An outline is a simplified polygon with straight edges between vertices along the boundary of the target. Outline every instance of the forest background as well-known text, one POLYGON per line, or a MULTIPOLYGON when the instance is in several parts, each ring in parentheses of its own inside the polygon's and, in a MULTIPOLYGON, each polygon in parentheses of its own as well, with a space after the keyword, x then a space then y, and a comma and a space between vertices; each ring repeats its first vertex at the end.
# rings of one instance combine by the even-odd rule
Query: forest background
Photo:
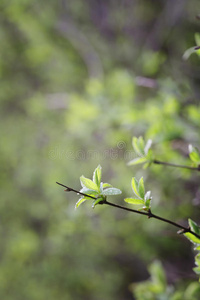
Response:
POLYGON ((54 182, 58 181, 80 190, 79 177, 83 174, 90 178, 97 164, 102 165, 103 180, 122 190, 123 194, 114 199, 119 204, 132 193, 130 184, 131 178, 144 176, 146 187, 152 191, 154 199, 153 207, 155 212, 169 219, 187 224, 188 216, 199 223, 200 193, 198 173, 153 165, 144 171, 140 166, 127 166, 128 161, 135 157, 131 142, 133 136, 142 136, 146 139, 152 139, 156 157, 164 161, 190 164, 188 156, 188 143, 200 148, 200 72, 199 53, 188 52, 183 56, 186 50, 200 44, 199 28, 200 24, 198 13, 199 0, 185 1, 111 0, 103 1, 87 0, 63 1, 2 0, 0 24, 0 72, 1 82, 0 95, 1 117, 0 162, 2 170, 0 180, 1 187, 0 220, 0 298, 8 300, 78 299, 97 300, 161 299, 159 295, 147 298, 136 292, 137 283, 150 279, 149 267, 154 261, 162 263, 167 280, 161 294, 167 297, 169 290, 185 293, 186 288, 199 279, 192 270, 194 266, 194 253, 192 245, 182 236, 178 236, 175 229, 166 224, 140 216, 108 207, 98 206, 93 210, 88 203, 75 210, 77 195, 66 193, 54 182))

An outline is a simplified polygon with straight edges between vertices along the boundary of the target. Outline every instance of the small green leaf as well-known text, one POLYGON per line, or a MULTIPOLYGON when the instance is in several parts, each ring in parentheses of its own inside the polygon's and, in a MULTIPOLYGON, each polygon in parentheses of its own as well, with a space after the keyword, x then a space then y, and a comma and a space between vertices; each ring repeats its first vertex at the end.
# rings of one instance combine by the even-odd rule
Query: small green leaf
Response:
MULTIPOLYGON (((105 200, 106 199, 104 199, 101 197, 99 198, 93 202, 92 207, 92 208, 96 208, 94 207, 101 202, 105 200)), ((103 203, 101 203, 101 204, 102 204, 103 203)))
POLYGON ((141 157, 145 156, 144 147, 144 141, 142 137, 136 138, 138 137, 133 137, 132 142, 133 147, 137 155, 141 157))
POLYGON ((78 208, 81 204, 87 200, 86 198, 82 197, 76 202, 75 207, 76 208, 78 208))
POLYGON ((140 198, 144 199, 145 192, 144 183, 143 177, 141 177, 139 183, 138 187, 138 191, 140 196, 140 198))
POLYGON ((101 177, 102 171, 101 172, 102 169, 100 165, 98 165, 98 166, 95 170, 93 174, 93 181, 97 186, 99 189, 101 181, 101 177))
POLYGON ((105 196, 110 195, 117 195, 122 193, 121 190, 120 190, 116 188, 109 188, 105 190, 103 190, 103 195, 107 195, 105 196))
POLYGON ((152 162, 154 158, 153 156, 153 152, 152 149, 149 149, 147 154, 146 155, 146 159, 150 162, 152 162))
POLYGON ((83 187, 85 187, 89 189, 98 191, 98 187, 97 187, 96 183, 95 183, 91 180, 83 176, 81 176, 80 179, 81 182, 83 187))
POLYGON ((130 204, 139 205, 144 205, 144 201, 141 199, 127 198, 125 198, 124 201, 130 204))
POLYGON ((138 164, 143 163, 147 161, 146 157, 139 157, 134 159, 127 163, 129 164, 126 165, 130 165, 129 166, 138 164))
POLYGON ((188 148, 189 148, 189 156, 192 161, 196 163, 200 162, 200 154, 199 150, 195 147, 194 147, 190 144, 188 148))
POLYGON ((136 178, 134 176, 132 179, 132 187, 134 194, 140 198, 141 198, 139 192, 138 193, 138 188, 139 184, 136 178))
POLYGON ((190 219, 188 219, 189 226, 192 231, 199 235, 200 235, 200 228, 197 224, 197 223, 190 219))
POLYGON ((182 57, 184 59, 182 60, 186 60, 192 55, 190 54, 196 53, 195 47, 191 47, 185 51, 182 57))
POLYGON ((184 234, 191 242, 195 244, 199 244, 200 246, 200 239, 193 235, 192 233, 188 232, 184 234))
POLYGON ((147 191, 144 197, 145 202, 150 199, 151 200, 152 199, 151 195, 151 191, 147 191))
POLYGON ((150 139, 149 139, 146 144, 144 150, 146 157, 148 154, 152 144, 152 140, 150 139))
POLYGON ((81 189, 80 192, 86 194, 93 196, 99 195, 98 194, 98 192, 94 190, 89 189, 84 187, 84 188, 81 189))
POLYGON ((198 46, 200 45, 200 33, 196 32, 198 33, 195 33, 194 38, 195 36, 195 41, 198 46))
POLYGON ((103 188, 113 187, 112 186, 112 185, 107 183, 103 183, 103 188))

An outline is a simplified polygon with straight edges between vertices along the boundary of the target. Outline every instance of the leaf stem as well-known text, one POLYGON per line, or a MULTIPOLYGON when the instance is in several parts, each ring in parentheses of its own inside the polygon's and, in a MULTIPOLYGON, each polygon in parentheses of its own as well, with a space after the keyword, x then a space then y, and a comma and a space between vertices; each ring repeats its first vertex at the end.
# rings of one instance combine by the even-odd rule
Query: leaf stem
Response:
POLYGON ((200 171, 200 164, 198 167, 194 167, 182 165, 175 164, 161 161, 157 160, 153 160, 154 165, 155 164, 159 164, 173 167, 182 168, 193 170, 195 170, 200 171))
MULTIPOLYGON (((200 239, 200 235, 199 235, 194 232, 190 230, 192 229, 183 226, 170 220, 164 218, 156 215, 152 213, 150 209, 146 212, 140 211, 123 206, 109 202, 106 199, 102 201, 101 200, 99 204, 103 204, 131 212, 142 215, 146 215, 149 218, 153 218, 169 224, 178 228, 182 230, 182 233, 184 233, 188 232, 200 239)), ((57 184, 66 188, 65 192, 66 191, 71 191, 89 198, 94 199, 98 199, 94 197, 78 191, 74 189, 60 183, 56 182, 57 184)))

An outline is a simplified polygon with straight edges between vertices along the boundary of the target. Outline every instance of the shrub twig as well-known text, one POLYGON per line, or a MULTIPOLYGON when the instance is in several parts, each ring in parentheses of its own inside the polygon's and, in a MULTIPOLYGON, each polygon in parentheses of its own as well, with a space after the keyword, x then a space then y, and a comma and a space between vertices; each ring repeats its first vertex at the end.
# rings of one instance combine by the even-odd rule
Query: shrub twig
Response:
MULTIPOLYGON (((188 227, 183 226, 179 224, 167 219, 154 214, 150 209, 146 212, 140 211, 123 206, 109 202, 105 199, 105 200, 100 202, 99 204, 103 204, 117 208, 131 212, 142 215, 146 215, 149 218, 153 218, 169 224, 180 229, 181 229, 181 233, 190 233, 200 239, 200 235, 199 235, 194 232, 188 227)), ((66 188, 65 191, 71 191, 86 197, 88 197, 92 199, 97 200, 97 198, 90 195, 88 195, 84 193, 82 193, 74 189, 60 183, 56 182, 57 184, 66 188)))

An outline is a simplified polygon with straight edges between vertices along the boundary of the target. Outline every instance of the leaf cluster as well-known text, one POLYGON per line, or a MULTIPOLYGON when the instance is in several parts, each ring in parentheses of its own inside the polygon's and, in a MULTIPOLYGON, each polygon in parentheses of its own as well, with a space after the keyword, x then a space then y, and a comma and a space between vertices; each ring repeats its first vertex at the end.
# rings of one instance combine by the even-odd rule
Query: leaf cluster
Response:
POLYGON ((121 190, 118 189, 111 186, 113 185, 110 184, 101 182, 102 173, 102 169, 100 165, 98 165, 98 166, 94 171, 92 180, 83 176, 83 174, 80 178, 80 180, 82 187, 83 188, 79 191, 83 194, 78 201, 75 206, 77 208, 84 202, 87 200, 91 200, 92 197, 94 200, 92 205, 93 209, 97 204, 102 204, 106 201, 106 197, 112 195, 116 195, 121 194, 121 190))

